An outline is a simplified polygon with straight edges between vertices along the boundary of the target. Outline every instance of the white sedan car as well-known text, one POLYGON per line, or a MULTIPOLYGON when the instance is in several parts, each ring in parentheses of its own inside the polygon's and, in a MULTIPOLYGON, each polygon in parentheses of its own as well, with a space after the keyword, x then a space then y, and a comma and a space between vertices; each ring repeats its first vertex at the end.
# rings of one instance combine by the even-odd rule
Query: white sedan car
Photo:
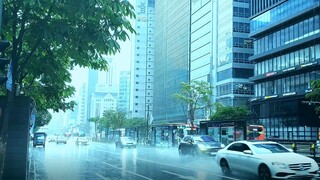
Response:
POLYGON ((220 165, 221 169, 224 174, 230 174, 232 170, 249 173, 257 176, 261 179, 271 179, 275 178, 280 179, 296 178, 300 178, 304 177, 309 178, 316 177, 319 169, 318 164, 313 159, 300 154, 295 153, 278 143, 270 141, 237 141, 230 144, 217 152, 216 159, 217 164, 220 165))

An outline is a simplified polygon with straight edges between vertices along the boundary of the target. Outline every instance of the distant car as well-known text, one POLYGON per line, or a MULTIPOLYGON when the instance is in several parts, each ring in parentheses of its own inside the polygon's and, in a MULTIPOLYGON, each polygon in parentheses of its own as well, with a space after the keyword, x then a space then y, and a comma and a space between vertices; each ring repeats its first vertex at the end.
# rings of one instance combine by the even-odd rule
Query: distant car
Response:
POLYGON ((179 154, 180 156, 188 154, 193 156, 204 155, 213 155, 219 150, 225 147, 224 144, 218 142, 214 140, 211 136, 207 135, 185 135, 179 144, 178 148, 179 154))
POLYGON ((260 179, 279 179, 310 178, 316 177, 319 169, 318 165, 315 160, 306 156, 292 152, 292 150, 288 149, 284 146, 276 142, 270 141, 238 141, 230 144, 223 149, 218 151, 216 157, 216 161, 218 165, 220 165, 221 169, 224 174, 229 174, 233 171, 247 172, 247 173, 255 175, 260 179))
POLYGON ((121 147, 119 148, 129 147, 136 148, 136 142, 128 137, 120 137, 115 143, 115 145, 117 148, 121 147))
POLYGON ((61 144, 59 143, 67 144, 67 141, 66 137, 62 136, 57 136, 56 140, 56 144, 61 144))
POLYGON ((32 141, 33 139, 33 147, 35 147, 39 145, 45 147, 46 137, 47 136, 46 133, 42 132, 37 132, 35 133, 34 133, 33 137, 32 141))
POLYGON ((88 145, 89 143, 89 141, 87 137, 77 137, 76 141, 76 145, 80 145, 80 144, 84 145, 88 145))
POLYGON ((54 136, 50 136, 46 138, 48 142, 55 142, 56 138, 54 136))

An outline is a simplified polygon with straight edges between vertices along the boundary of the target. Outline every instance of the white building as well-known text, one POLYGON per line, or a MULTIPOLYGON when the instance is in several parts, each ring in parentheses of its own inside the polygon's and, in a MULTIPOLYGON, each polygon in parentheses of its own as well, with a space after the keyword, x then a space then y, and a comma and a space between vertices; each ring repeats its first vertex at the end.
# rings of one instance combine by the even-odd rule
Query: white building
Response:
POLYGON ((137 33, 135 39, 135 43, 134 56, 132 66, 132 117, 146 117, 148 106, 151 112, 153 105, 153 93, 154 71, 154 0, 136 0, 136 17, 135 28, 137 33))

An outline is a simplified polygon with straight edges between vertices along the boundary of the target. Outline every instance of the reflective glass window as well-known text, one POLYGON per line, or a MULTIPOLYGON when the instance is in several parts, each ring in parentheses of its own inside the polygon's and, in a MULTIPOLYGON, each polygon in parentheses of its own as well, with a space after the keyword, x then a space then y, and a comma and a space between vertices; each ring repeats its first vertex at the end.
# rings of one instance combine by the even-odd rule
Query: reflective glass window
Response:
POLYGON ((304 51, 304 59, 305 63, 311 62, 310 61, 309 52, 309 48, 305 48, 304 51))
POLYGON ((315 61, 315 57, 314 46, 310 46, 310 61, 315 61))

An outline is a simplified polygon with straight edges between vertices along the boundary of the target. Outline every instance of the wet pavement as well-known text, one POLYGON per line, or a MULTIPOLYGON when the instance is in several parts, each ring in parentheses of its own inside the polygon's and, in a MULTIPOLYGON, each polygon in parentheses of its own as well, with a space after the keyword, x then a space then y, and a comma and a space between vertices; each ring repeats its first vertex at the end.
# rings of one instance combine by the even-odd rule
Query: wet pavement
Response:
POLYGON ((256 178, 246 175, 234 173, 230 177, 223 175, 219 167, 212 156, 200 157, 195 158, 190 156, 179 157, 178 152, 176 148, 163 148, 143 147, 139 146, 135 148, 124 149, 116 148, 114 144, 109 144, 96 142, 92 142, 87 146, 76 146, 70 139, 67 144, 57 144, 53 142, 47 143, 45 148, 41 147, 30 147, 30 159, 28 179, 37 180, 59 180, 64 179, 73 180, 92 179, 96 180, 123 179, 145 179, 150 180, 165 179, 176 180, 180 179, 193 180, 199 179, 203 180, 216 179, 218 180, 252 179, 256 178))

